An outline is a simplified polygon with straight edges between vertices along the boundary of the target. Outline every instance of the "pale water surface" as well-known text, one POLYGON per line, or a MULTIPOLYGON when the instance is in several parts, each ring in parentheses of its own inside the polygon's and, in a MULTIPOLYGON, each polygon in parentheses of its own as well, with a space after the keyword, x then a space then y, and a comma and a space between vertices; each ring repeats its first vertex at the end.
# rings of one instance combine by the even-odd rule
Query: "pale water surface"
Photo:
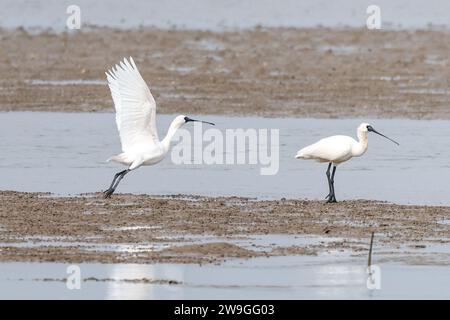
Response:
MULTIPOLYGON (((104 161, 121 150, 113 113, 49 113, 16 112, 0 114, 0 190, 37 191, 54 193, 58 195, 73 195, 104 190, 109 184, 114 174, 125 167, 104 161)), ((156 195, 191 194, 214 196, 245 196, 266 199, 292 198, 323 199, 327 193, 326 164, 293 159, 297 150, 324 137, 335 134, 356 135, 356 127, 364 120, 360 119, 316 119, 233 117, 201 115, 195 117, 217 123, 214 128, 224 133, 226 129, 253 128, 279 129, 279 172, 272 176, 264 176, 260 174, 261 165, 177 165, 172 162, 170 153, 165 160, 153 167, 142 167, 126 176, 116 191, 124 193, 142 193, 156 195)), ((335 182, 338 200, 351 199, 374 199, 406 204, 450 205, 448 194, 450 177, 450 121, 400 120, 365 119, 381 132, 397 140, 400 147, 374 134, 369 135, 369 149, 364 156, 352 160, 338 167, 335 182)), ((164 136, 173 115, 159 115, 157 119, 160 137, 164 136)), ((183 127, 193 133, 192 123, 183 127)))
POLYGON ((384 264, 380 266, 380 290, 369 290, 366 285, 367 277, 364 259, 342 259, 339 263, 334 256, 320 256, 316 257, 294 256, 293 257, 263 258, 230 261, 221 265, 163 264, 148 265, 130 264, 79 264, 82 280, 80 290, 69 290, 66 285, 67 270, 68 264, 56 263, 0 263, 0 298, 5 299, 23 298, 30 299, 193 299, 356 299, 450 299, 450 274, 447 267, 429 266, 414 266, 395 264, 384 264), (148 280, 159 280, 166 283, 144 283, 148 280), (166 284, 171 280, 178 284, 166 284))
POLYGON ((203 29, 219 31, 233 29, 252 28, 256 26, 271 27, 315 27, 319 25, 330 27, 342 26, 365 27, 368 15, 365 11, 369 5, 376 4, 381 10, 382 28, 427 28, 429 24, 448 27, 450 23, 450 2, 446 0, 338 0, 218 0, 135 0, 131 1, 115 0, 102 0, 98 1, 80 0, 74 1, 68 0, 0 0, 0 26, 12 28, 22 26, 28 28, 50 28, 57 31, 66 30, 66 21, 68 17, 66 10, 69 5, 76 4, 80 7, 82 25, 110 26, 127 29, 142 26, 153 26, 161 28, 203 29))

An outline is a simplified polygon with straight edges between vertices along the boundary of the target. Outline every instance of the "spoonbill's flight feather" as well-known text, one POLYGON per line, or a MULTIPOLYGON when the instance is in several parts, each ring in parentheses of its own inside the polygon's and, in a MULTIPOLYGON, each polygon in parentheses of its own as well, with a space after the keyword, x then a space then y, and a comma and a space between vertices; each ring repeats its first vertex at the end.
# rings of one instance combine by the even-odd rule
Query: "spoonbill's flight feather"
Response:
POLYGON ((295 157, 298 159, 311 159, 320 162, 325 162, 329 163, 327 171, 327 176, 329 187, 329 193, 326 198, 330 202, 337 202, 336 199, 334 189, 334 177, 337 165, 346 161, 354 157, 362 156, 366 151, 368 147, 368 132, 373 132, 390 140, 398 145, 397 142, 375 130, 369 123, 362 123, 357 130, 358 141, 351 137, 339 135, 328 137, 321 140, 298 151, 295 157), (333 171, 330 170, 333 165, 333 171))
POLYGON ((170 141, 178 129, 184 124, 191 121, 197 121, 214 125, 213 123, 192 119, 183 115, 179 115, 174 119, 169 127, 166 137, 161 141, 159 140, 156 125, 156 103, 147 85, 139 72, 134 60, 130 57, 130 62, 125 58, 117 65, 106 73, 108 83, 113 100, 116 112, 116 122, 120 137, 123 152, 108 159, 128 166, 128 169, 118 172, 115 176, 110 186, 104 193, 106 198, 111 196, 124 176, 130 171, 138 168, 143 165, 153 165, 164 159, 170 147, 170 141))
POLYGON ((130 56, 130 62, 126 59, 120 62, 120 66, 116 65, 109 73, 106 73, 109 86, 116 111, 116 122, 119 132, 123 151, 126 152, 140 147, 140 145, 148 146, 149 142, 156 144, 159 142, 156 125, 156 103, 148 87, 139 72, 132 58, 130 56))

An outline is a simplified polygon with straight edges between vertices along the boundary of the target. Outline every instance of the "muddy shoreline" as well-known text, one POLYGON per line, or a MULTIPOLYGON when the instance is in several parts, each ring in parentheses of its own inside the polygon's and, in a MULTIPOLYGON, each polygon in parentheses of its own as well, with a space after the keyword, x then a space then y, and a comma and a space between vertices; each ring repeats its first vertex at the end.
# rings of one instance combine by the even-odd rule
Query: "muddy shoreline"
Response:
POLYGON ((213 198, 183 195, 158 197, 143 195, 117 194, 107 201, 98 194, 91 194, 74 197, 54 197, 49 194, 2 191, 0 195, 0 261, 29 261, 50 262, 155 263, 159 262, 180 263, 219 263, 228 259, 288 255, 314 255, 334 251, 348 252, 353 256, 366 256, 371 232, 376 232, 376 252, 384 252, 384 259, 391 261, 405 260, 414 263, 448 264, 450 252, 432 256, 427 250, 427 246, 450 245, 450 223, 450 207, 405 206, 364 200, 346 201, 329 206, 319 201, 287 200, 262 201, 236 197, 213 198), (312 237, 317 240, 291 244, 301 237, 312 237), (276 236, 292 237, 284 243, 277 243, 276 236), (257 239, 265 236, 269 241, 264 247, 257 239))
POLYGON ((450 119, 450 68, 450 33, 445 31, 374 31, 346 28, 341 29, 323 28, 304 29, 258 28, 253 30, 218 33, 203 31, 163 30, 148 28, 124 31, 106 28, 92 28, 79 32, 58 34, 47 32, 32 34, 23 29, 11 30, 0 29, 0 73, 0 111, 20 111, 113 112, 112 102, 103 73, 123 56, 133 56, 156 99, 160 113, 249 115, 292 117, 343 118, 347 117, 433 119, 450 119))

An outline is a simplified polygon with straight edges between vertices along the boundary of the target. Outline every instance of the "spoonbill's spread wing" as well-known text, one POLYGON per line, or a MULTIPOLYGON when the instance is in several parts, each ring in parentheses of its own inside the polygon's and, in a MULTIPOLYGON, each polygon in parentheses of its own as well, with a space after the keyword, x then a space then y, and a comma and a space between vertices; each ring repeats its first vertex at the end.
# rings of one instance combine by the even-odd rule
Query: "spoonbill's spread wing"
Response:
POLYGON ((114 103, 116 111, 116 122, 120 137, 123 153, 140 146, 148 146, 159 141, 156 126, 156 103, 149 89, 137 68, 132 58, 130 56, 130 63, 126 58, 113 68, 106 73, 108 83, 114 103))

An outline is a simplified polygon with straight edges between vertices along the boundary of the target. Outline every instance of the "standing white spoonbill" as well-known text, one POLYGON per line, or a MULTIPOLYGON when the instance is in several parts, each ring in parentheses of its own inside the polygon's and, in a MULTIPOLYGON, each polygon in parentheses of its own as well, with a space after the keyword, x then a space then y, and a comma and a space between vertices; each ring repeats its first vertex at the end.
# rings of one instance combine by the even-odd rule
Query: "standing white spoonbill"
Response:
POLYGON ((157 134, 156 121, 156 103, 148 87, 139 72, 131 56, 129 62, 126 58, 117 65, 106 73, 108 83, 116 110, 116 122, 120 137, 123 152, 108 159, 121 164, 128 166, 128 168, 116 174, 110 186, 104 193, 105 199, 112 195, 120 182, 127 173, 144 165, 153 165, 164 159, 169 150, 171 140, 177 130, 183 125, 188 122, 198 121, 214 125, 213 123, 198 120, 194 120, 186 116, 182 115, 177 116, 172 122, 164 139, 160 142, 157 134))
POLYGON ((338 202, 336 200, 334 186, 334 178, 337 165, 346 161, 354 157, 362 156, 366 151, 368 147, 368 132, 373 132, 399 145, 397 142, 386 136, 376 131, 372 126, 367 123, 362 123, 357 130, 358 141, 348 136, 337 135, 325 138, 317 142, 302 149, 296 154, 295 158, 300 159, 311 159, 320 162, 328 162, 329 164, 326 172, 329 188, 329 193, 326 198, 328 203, 338 202), (332 172, 330 175, 331 166, 333 166, 332 172))

